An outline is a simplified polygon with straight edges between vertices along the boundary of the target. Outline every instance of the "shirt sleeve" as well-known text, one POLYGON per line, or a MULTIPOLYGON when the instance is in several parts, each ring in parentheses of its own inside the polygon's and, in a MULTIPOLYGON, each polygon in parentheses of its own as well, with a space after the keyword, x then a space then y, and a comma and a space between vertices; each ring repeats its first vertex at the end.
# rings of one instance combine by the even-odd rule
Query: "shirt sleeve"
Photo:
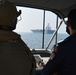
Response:
POLYGON ((59 48, 57 53, 56 51, 54 58, 51 60, 49 60, 42 70, 42 75, 52 75, 54 73, 59 71, 61 66, 62 66, 63 61, 64 57, 64 55, 65 55, 63 50, 59 50, 59 48))

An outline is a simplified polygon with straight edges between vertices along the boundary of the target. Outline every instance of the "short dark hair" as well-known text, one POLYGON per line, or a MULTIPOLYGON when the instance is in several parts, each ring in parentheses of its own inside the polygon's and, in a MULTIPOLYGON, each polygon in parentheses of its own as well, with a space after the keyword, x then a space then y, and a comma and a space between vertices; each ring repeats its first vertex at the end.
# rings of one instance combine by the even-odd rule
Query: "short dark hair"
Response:
POLYGON ((74 9, 70 11, 68 15, 68 20, 70 23, 72 29, 75 30, 76 30, 76 9, 74 9))

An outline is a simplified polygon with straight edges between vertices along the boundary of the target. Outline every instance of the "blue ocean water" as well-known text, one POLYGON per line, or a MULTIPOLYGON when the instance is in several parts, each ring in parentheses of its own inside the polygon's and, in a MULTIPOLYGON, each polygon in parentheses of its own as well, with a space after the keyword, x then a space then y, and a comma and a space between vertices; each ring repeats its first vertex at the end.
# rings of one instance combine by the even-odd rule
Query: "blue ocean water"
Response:
MULTIPOLYGON (((30 33, 22 32, 20 33, 18 34, 20 34, 22 39, 28 46, 28 47, 32 49, 37 48, 42 48, 42 34, 40 33, 32 33, 28 32, 30 33)), ((46 48, 46 46, 48 43, 52 35, 53 34, 45 34, 44 37, 44 48, 46 48)), ((57 36, 58 40, 56 41, 64 40, 67 36, 68 38, 68 34, 58 34, 58 38, 57 36)), ((52 47, 55 43, 55 39, 56 39, 55 37, 49 47, 49 48, 53 48, 52 47)))

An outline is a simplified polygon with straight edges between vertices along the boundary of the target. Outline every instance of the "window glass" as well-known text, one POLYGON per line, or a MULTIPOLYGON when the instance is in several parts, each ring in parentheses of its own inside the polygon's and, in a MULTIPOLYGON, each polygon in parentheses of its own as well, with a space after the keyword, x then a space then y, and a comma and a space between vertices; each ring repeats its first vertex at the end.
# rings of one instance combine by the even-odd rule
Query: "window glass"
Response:
MULTIPOLYGON (((54 30, 55 31, 56 30, 57 16, 56 14, 49 11, 45 11, 45 28, 44 26, 45 30, 44 39, 43 41, 43 26, 44 22, 43 24, 44 20, 44 10, 31 8, 17 7, 17 9, 22 11, 21 17, 18 17, 18 22, 16 27, 15 32, 19 33, 21 36, 21 37, 25 43, 29 46, 29 48, 33 49, 34 47, 34 49, 37 48, 42 48, 43 44, 42 44, 44 40, 44 48, 46 48, 48 44, 48 43, 53 35, 52 31, 54 30), (49 31, 48 33, 46 30, 47 28, 49 31)), ((66 24, 65 26, 64 22, 58 31, 57 40, 58 38, 57 42, 58 41, 62 40, 68 36, 66 33, 66 28, 65 30, 66 26, 65 28, 66 24)), ((55 42, 56 36, 50 45, 49 48, 50 49, 51 49, 53 45, 54 45, 56 41, 55 42)), ((58 26, 61 20, 58 18, 58 26)))

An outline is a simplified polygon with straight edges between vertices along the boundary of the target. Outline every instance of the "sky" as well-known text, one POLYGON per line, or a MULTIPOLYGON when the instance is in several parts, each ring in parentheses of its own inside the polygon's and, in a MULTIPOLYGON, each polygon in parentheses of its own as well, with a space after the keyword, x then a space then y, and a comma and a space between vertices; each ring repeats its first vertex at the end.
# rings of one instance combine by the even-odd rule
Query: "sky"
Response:
MULTIPOLYGON (((22 11, 21 17, 18 17, 18 22, 15 30, 16 32, 31 32, 32 29, 42 29, 43 28, 43 13, 44 13, 44 10, 41 10, 41 9, 27 8, 25 7, 25 8, 24 7, 17 7, 17 9, 22 11), (21 20, 20 19, 21 19, 21 20), (20 20, 20 21, 19 20, 20 20)), ((56 18, 57 18, 57 15, 49 11, 45 11, 45 28, 47 24, 49 23, 51 27, 51 29, 53 29, 53 30, 56 29, 56 18)), ((66 29, 65 28, 66 28, 66 25, 63 23, 58 32, 60 33, 66 34, 66 29)), ((60 18, 58 24, 59 25, 60 22, 60 18)))

